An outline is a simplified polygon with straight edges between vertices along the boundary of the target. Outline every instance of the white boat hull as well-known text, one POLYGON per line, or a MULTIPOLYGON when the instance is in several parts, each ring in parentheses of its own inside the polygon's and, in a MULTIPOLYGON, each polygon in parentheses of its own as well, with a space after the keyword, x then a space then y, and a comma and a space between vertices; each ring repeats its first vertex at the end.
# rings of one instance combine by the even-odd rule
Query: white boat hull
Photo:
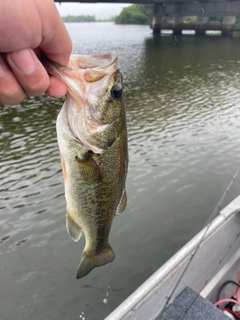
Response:
POLYGON ((212 302, 215 302, 216 297, 217 287, 226 280, 226 278, 239 281, 240 277, 240 268, 239 264, 240 256, 240 195, 225 207, 213 221, 208 229, 204 228, 172 257, 148 279, 131 295, 104 320, 147 320, 155 320, 166 303, 167 299, 172 292, 178 280, 196 247, 201 244, 188 269, 171 297, 170 303, 188 286, 212 302), (214 281, 214 276, 218 277, 214 281), (224 276, 224 270, 226 271, 224 276))

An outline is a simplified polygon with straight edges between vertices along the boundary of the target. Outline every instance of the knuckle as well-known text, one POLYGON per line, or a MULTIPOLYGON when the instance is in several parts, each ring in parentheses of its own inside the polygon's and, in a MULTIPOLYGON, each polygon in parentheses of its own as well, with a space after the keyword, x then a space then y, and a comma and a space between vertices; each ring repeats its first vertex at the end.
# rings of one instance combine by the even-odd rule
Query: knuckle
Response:
POLYGON ((25 94, 20 86, 21 85, 19 85, 13 81, 14 82, 8 82, 3 85, 1 85, 1 79, 0 82, 0 102, 3 104, 7 104, 12 105, 17 104, 23 101, 24 100, 26 95, 25 94))
POLYGON ((19 79, 21 84, 28 95, 35 96, 43 94, 48 88, 50 84, 50 80, 49 77, 45 71, 44 69, 44 72, 37 72, 34 74, 23 79, 19 79))
POLYGON ((12 93, 0 92, 0 103, 6 105, 14 105, 20 103, 24 100, 26 96, 23 91, 19 90, 21 91, 16 91, 15 93, 11 92, 12 93))
POLYGON ((4 66, 4 70, 3 71, 0 75, 0 103, 3 104, 7 104, 11 105, 19 103, 23 101, 25 97, 25 94, 23 90, 17 80, 12 73, 8 68, 8 67, 4 66))
POLYGON ((30 82, 30 85, 25 85, 24 88, 27 94, 33 96, 41 95, 42 94, 47 90, 49 85, 45 82, 47 81, 38 81, 36 82, 30 82))

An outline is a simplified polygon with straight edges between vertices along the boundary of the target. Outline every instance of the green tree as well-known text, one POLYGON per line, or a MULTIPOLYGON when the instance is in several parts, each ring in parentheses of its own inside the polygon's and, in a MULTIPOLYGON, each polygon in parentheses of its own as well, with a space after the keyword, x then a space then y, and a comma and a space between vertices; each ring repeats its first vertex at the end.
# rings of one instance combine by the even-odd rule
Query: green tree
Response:
POLYGON ((208 20, 209 23, 213 23, 218 24, 222 23, 223 19, 223 17, 215 16, 213 17, 209 17, 208 20))
POLYGON ((191 23, 195 23, 196 21, 196 16, 188 16, 183 18, 183 23, 190 24, 191 23))
POLYGON ((149 19, 147 15, 145 14, 145 10, 144 5, 139 4, 135 4, 133 5, 132 5, 123 9, 121 13, 115 19, 115 23, 118 24, 147 24, 149 23, 149 19))

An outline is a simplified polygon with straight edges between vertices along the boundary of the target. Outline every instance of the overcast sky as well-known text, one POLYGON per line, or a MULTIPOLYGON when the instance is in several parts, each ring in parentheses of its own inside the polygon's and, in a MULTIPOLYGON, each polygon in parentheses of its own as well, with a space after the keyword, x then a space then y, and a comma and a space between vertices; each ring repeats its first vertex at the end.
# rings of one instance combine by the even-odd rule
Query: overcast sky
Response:
POLYGON ((97 3, 93 4, 77 3, 56 3, 57 8, 61 16, 72 15, 93 15, 98 19, 107 19, 117 15, 121 12, 122 8, 131 5, 129 4, 125 4, 97 3))

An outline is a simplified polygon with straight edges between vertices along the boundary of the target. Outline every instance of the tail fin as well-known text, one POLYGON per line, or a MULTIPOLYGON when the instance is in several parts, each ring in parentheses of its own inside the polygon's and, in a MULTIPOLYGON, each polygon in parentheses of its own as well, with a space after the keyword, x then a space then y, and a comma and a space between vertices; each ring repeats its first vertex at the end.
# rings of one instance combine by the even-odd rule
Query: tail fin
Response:
POLYGON ((111 262, 115 259, 115 255, 110 245, 108 244, 107 248, 106 248, 102 251, 99 253, 95 254, 91 253, 88 253, 84 251, 79 265, 77 271, 76 276, 77 280, 87 275, 90 271, 96 267, 98 267, 107 264, 111 262))

